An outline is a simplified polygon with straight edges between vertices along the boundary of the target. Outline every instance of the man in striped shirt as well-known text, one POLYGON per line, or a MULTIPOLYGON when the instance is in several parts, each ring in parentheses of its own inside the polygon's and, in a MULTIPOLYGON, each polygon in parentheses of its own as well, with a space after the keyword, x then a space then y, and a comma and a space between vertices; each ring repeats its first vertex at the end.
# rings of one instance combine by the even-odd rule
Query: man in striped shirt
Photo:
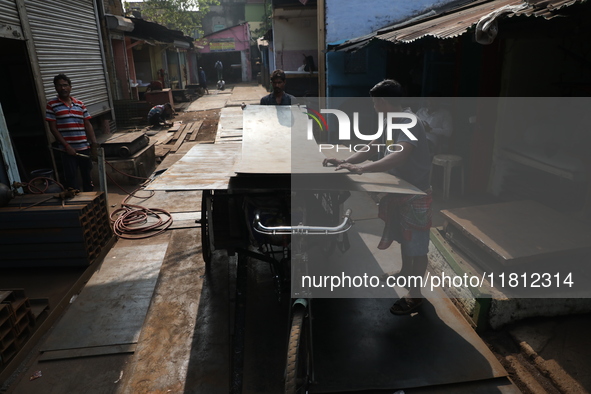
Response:
POLYGON ((92 162, 88 157, 83 157, 78 155, 94 156, 98 146, 95 134, 90 121, 90 116, 84 104, 70 95, 71 91, 71 81, 65 74, 59 74, 54 77, 54 85, 58 96, 48 102, 46 108, 46 118, 51 132, 59 144, 59 149, 63 150, 62 161, 64 168, 65 186, 84 191, 93 191, 93 185, 91 176, 92 162), (82 190, 78 181, 78 170, 80 170, 82 181, 82 190))

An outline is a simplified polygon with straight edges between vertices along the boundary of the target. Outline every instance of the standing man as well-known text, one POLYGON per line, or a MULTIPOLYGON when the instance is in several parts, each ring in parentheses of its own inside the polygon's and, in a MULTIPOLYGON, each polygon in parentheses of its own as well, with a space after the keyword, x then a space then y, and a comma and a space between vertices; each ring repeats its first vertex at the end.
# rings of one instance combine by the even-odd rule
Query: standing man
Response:
POLYGON ((214 66, 217 72, 217 77, 218 81, 222 80, 223 78, 223 65, 221 61, 219 60, 217 60, 214 66))
POLYGON ((199 67, 199 85, 203 88, 205 93, 208 94, 209 94, 209 92, 207 86, 207 80, 206 75, 202 67, 199 67))
MULTIPOLYGON (((424 277, 428 264, 429 235, 431 224, 431 211, 432 193, 429 180, 431 161, 428 143, 422 123, 418 122, 410 131, 417 140, 413 140, 400 129, 394 129, 391 142, 385 140, 385 135, 371 142, 369 151, 356 153, 344 160, 332 158, 323 160, 323 165, 336 165, 336 170, 345 169, 358 175, 367 172, 388 172, 410 183, 426 193, 424 195, 407 195, 389 194, 379 202, 379 215, 386 223, 383 235, 378 248, 386 250, 395 239, 401 244, 402 268, 398 275, 407 279, 411 276, 424 277), (378 144, 384 145, 389 143, 397 144, 394 152, 379 150, 378 144), (366 162, 377 154, 381 156, 377 161, 366 162)), ((396 112, 411 112, 401 108, 400 97, 404 96, 402 86, 394 80, 384 80, 373 87, 370 91, 375 111, 384 114, 396 112)), ((420 283, 407 280, 409 290, 408 294, 394 303, 390 309, 391 313, 397 315, 411 314, 423 304, 420 283)), ((411 120, 403 117, 398 123, 411 120)))
POLYGON ((272 83, 273 88, 273 92, 270 94, 261 98, 260 105, 289 105, 296 104, 296 100, 295 97, 289 94, 284 91, 286 83, 286 76, 283 70, 278 69, 273 71, 270 78, 272 83))
POLYGON ((92 163, 90 157, 96 158, 98 146, 94 130, 90 122, 91 118, 84 104, 70 95, 71 91, 71 81, 65 74, 59 74, 54 77, 54 86, 58 96, 46 104, 46 118, 51 132, 59 144, 59 149, 63 151, 62 158, 65 180, 65 186, 80 190, 78 179, 78 169, 82 179, 82 191, 87 192, 94 190, 91 177, 92 163), (81 156, 77 154, 85 155, 86 157, 81 156))

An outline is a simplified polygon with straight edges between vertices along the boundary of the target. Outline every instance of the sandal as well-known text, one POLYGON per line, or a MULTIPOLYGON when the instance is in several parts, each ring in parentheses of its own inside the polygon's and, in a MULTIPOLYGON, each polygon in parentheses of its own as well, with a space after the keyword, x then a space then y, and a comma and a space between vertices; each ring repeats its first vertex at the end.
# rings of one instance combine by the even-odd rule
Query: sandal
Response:
POLYGON ((394 303, 390 308, 390 312, 394 315, 405 315, 410 314, 418 309, 423 303, 423 299, 419 298, 411 298, 403 297, 394 303))

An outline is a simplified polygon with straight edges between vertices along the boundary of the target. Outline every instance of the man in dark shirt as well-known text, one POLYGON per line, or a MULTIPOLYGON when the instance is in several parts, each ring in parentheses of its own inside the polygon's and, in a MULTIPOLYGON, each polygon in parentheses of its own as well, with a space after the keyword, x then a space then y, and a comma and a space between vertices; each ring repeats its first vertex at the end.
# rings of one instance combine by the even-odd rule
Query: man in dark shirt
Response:
POLYGON ((273 88, 273 92, 270 94, 261 98, 260 105, 289 105, 296 104, 296 100, 295 97, 289 94, 285 93, 284 89, 285 89, 286 80, 285 71, 278 69, 273 71, 271 75, 271 80, 273 88))
MULTIPOLYGON (((393 141, 400 149, 380 155, 380 159, 376 161, 369 161, 373 156, 385 152, 377 150, 378 144, 391 145, 388 141, 377 139, 368 144, 372 149, 358 152, 343 160, 332 158, 324 160, 323 165, 335 165, 337 171, 342 169, 358 174, 369 172, 388 172, 410 183, 423 191, 424 195, 407 195, 387 194, 379 203, 379 215, 386 223, 383 236, 377 248, 386 250, 395 239, 401 244, 402 269, 396 276, 409 278, 407 282, 409 293, 393 304, 389 311, 395 315, 411 314, 423 304, 421 289, 416 280, 412 285, 410 277, 424 277, 428 264, 429 236, 431 224, 431 213, 432 193, 429 180, 431 161, 427 138, 421 122, 417 122, 415 126, 410 130, 415 138, 411 138, 399 129, 393 131, 393 141)), ((393 80, 384 80, 370 90, 376 113, 406 113, 414 115, 408 110, 403 110, 399 98, 405 95, 399 83, 393 80)))

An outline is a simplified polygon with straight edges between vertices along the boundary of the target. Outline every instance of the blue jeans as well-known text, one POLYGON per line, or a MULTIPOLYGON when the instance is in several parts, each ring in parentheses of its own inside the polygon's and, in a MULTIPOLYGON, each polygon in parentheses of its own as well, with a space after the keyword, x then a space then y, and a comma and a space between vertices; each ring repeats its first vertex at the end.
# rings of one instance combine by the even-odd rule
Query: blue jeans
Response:
MULTIPOLYGON (((91 192, 94 188, 91 176, 92 162, 89 158, 78 156, 72 156, 66 153, 62 153, 62 162, 64 169, 64 173, 65 181, 63 186, 67 188, 71 187, 86 192, 91 192), (82 181, 82 188, 80 187, 80 183, 78 179, 78 171, 79 169, 82 181)), ((90 157, 91 149, 76 152, 90 157)))
POLYGON ((412 238, 409 240, 403 240, 401 243, 401 251, 402 255, 411 257, 427 255, 429 250, 430 234, 429 230, 426 231, 412 230, 412 238))

